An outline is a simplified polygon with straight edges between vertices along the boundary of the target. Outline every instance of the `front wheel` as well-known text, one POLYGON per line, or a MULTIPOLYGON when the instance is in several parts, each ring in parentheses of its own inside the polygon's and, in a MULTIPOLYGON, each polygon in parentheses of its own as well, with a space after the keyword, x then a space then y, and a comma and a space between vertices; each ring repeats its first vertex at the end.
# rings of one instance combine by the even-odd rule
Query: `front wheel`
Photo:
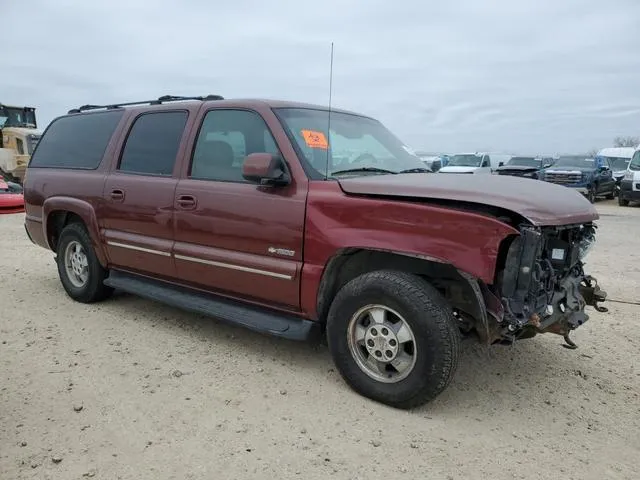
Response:
POLYGON ((618 195, 618 202, 619 206, 628 206, 629 204, 629 200, 624 199, 622 192, 621 190, 618 195))
POLYGON ((432 400, 447 387, 456 370, 460 353, 460 332, 450 306, 439 292, 422 278, 408 273, 392 271, 377 271, 362 275, 350 281, 337 294, 330 308, 327 323, 327 340, 335 364, 341 375, 350 386, 361 395, 397 408, 412 408, 432 400))
POLYGON ((596 191, 594 186, 590 186, 589 188, 586 196, 590 203, 594 203, 596 198, 596 191))
POLYGON ((610 193, 606 195, 605 199, 612 200, 615 198, 616 194, 616 188, 615 183, 610 193))

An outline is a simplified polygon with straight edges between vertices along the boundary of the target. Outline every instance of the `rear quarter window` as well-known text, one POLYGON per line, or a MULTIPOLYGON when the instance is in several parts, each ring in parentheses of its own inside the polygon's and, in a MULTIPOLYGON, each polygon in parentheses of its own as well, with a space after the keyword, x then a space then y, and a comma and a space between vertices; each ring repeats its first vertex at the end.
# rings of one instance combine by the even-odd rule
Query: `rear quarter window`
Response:
POLYGON ((94 169, 98 167, 104 155, 107 146, 124 112, 120 111, 109 111, 96 113, 75 115, 58 118, 52 122, 40 140, 29 164, 29 167, 73 168, 80 169, 94 169))

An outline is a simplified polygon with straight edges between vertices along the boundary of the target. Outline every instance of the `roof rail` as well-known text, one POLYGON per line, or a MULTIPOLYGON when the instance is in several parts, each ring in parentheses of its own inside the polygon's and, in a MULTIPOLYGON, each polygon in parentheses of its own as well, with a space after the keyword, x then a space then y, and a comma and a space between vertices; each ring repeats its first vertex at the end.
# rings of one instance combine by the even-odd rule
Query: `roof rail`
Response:
POLYGON ((191 100, 207 101, 214 100, 224 100, 223 96, 212 94, 204 96, 181 96, 165 95, 158 98, 159 99, 131 102, 103 105, 84 105, 74 109, 69 110, 67 114, 79 113, 90 110, 105 109, 114 109, 127 106, 140 105, 157 105, 169 102, 191 100))

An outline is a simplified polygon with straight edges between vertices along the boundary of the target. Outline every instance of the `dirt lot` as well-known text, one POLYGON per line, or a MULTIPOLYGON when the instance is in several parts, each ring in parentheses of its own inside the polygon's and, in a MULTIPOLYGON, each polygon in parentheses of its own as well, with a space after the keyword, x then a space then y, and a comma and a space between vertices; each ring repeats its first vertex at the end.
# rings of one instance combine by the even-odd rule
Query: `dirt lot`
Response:
MULTIPOLYGON (((0 479, 99 479, 324 478, 421 478, 438 479, 487 478, 640 479, 640 306, 610 302, 608 313, 592 313, 590 321, 572 335, 580 348, 572 352, 561 347, 562 339, 549 334, 508 347, 486 348, 467 343, 456 379, 445 393, 428 406, 412 412, 399 411, 368 401, 349 390, 333 368, 327 348, 265 337, 123 294, 99 305, 87 306, 72 302, 62 290, 51 253, 30 244, 23 230, 23 215, 0 216, 0 369, 0 479)), ((640 208, 620 208, 613 202, 597 202, 601 215, 598 244, 588 258, 588 269, 615 300, 640 301, 640 208)))

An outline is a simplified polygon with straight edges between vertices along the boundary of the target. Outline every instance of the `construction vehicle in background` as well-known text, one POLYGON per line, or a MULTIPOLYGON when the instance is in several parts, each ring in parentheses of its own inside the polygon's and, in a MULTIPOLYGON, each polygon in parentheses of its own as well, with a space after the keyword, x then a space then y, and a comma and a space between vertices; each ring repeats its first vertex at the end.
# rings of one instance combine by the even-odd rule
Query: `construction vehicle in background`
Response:
POLYGON ((37 127, 35 108, 31 107, 16 107, 0 104, 0 175, 7 181, 22 183, 28 162, 35 147, 40 138, 41 134, 37 127))

